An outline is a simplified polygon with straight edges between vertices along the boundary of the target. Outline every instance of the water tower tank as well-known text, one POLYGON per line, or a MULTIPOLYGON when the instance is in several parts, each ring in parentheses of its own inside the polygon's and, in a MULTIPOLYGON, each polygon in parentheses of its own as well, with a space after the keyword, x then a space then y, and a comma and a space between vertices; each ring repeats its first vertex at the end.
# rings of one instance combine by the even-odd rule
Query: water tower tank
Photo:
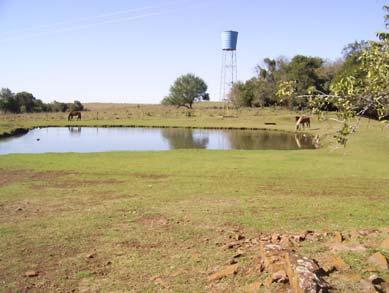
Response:
POLYGON ((222 50, 229 51, 235 51, 237 47, 238 32, 234 31, 226 31, 222 32, 222 50))

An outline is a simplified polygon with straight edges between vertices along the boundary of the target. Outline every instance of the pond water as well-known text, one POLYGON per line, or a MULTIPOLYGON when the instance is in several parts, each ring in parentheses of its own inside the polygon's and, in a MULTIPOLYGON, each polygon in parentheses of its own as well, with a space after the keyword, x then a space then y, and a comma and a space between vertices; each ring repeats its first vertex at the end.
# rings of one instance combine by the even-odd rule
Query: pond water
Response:
POLYGON ((23 135, 14 137, 0 139, 0 154, 19 153, 75 152, 134 151, 166 150, 179 149, 204 149, 227 150, 235 149, 250 150, 265 150, 269 149, 276 150, 313 149, 312 137, 304 134, 295 134, 272 131, 254 130, 198 129, 176 128, 141 128, 119 127, 100 128, 84 127, 52 127, 48 128, 36 128, 23 135))

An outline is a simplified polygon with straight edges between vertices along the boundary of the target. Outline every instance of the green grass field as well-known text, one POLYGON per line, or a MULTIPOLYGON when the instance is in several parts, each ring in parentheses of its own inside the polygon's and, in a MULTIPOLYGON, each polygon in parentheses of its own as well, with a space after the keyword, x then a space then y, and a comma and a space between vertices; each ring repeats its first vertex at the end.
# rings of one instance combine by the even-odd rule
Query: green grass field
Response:
MULTIPOLYGON (((208 273, 225 264, 234 252, 221 248, 237 230, 250 238, 262 232, 295 232, 311 229, 317 231, 347 231, 389 227, 389 131, 376 122, 364 120, 357 134, 353 135, 347 148, 333 148, 328 139, 323 140, 323 148, 316 150, 282 151, 228 151, 180 150, 161 152, 119 152, 84 154, 0 155, 0 285, 4 290, 69 291, 145 291, 170 290, 184 292, 235 291, 260 277, 251 269, 257 251, 251 251, 239 262, 244 271, 233 278, 226 278, 216 284, 210 284, 207 280, 208 273), (35 269, 40 274, 35 278, 26 278, 24 272, 35 269)), ((136 106, 114 110, 100 106, 85 114, 85 121, 70 123, 81 125, 119 125, 260 128, 265 128, 264 121, 276 122, 275 129, 294 131, 294 113, 284 111, 247 109, 232 113, 238 118, 223 117, 223 109, 195 109, 193 117, 186 117, 185 111, 169 108, 168 112, 158 107, 140 110, 136 106), (98 111, 100 120, 93 119, 98 111)), ((62 114, 35 114, 27 116, 0 116, 0 133, 10 131, 17 127, 29 127, 49 125, 68 125, 62 114)), ((335 131, 335 124, 314 120, 310 132, 323 135, 335 131)))

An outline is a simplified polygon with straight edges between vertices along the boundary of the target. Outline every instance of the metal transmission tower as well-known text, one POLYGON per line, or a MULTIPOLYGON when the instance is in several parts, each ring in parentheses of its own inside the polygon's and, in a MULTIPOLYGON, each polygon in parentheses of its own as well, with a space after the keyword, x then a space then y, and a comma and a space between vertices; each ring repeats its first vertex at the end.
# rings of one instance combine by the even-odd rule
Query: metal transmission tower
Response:
POLYGON ((224 31, 221 36, 222 42, 222 63, 221 70, 220 93, 220 100, 227 102, 229 101, 229 94, 233 85, 237 80, 237 61, 236 52, 238 36, 238 32, 234 31, 224 31))

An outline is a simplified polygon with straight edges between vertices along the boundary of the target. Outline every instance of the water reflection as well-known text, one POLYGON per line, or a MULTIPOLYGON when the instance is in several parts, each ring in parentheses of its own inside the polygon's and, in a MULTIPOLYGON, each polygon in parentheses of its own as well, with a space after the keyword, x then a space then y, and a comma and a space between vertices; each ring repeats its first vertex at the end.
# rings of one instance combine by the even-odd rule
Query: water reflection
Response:
POLYGON ((69 132, 71 136, 80 136, 81 134, 81 129, 83 128, 79 127, 68 127, 69 132))
POLYGON ((320 141, 304 134, 285 133, 273 131, 243 130, 199 129, 171 128, 129 128, 123 127, 101 128, 75 127, 59 127, 55 128, 46 128, 34 129, 22 136, 5 139, 0 139, 0 154, 17 153, 75 152, 134 151, 150 151, 193 148, 200 149, 227 150, 233 149, 248 150, 261 150, 272 149, 276 150, 307 149, 314 149, 313 142, 320 143, 320 141))
POLYGON ((167 140, 171 149, 194 148, 201 148, 205 149, 209 142, 209 133, 202 133, 197 131, 196 135, 192 129, 182 129, 168 128, 164 128, 160 130, 163 138, 167 140))
POLYGON ((281 150, 300 149, 310 149, 314 148, 312 141, 312 137, 308 135, 299 133, 295 134, 286 133, 271 131, 238 131, 234 130, 229 132, 227 136, 230 142, 232 149, 277 149, 281 150))

